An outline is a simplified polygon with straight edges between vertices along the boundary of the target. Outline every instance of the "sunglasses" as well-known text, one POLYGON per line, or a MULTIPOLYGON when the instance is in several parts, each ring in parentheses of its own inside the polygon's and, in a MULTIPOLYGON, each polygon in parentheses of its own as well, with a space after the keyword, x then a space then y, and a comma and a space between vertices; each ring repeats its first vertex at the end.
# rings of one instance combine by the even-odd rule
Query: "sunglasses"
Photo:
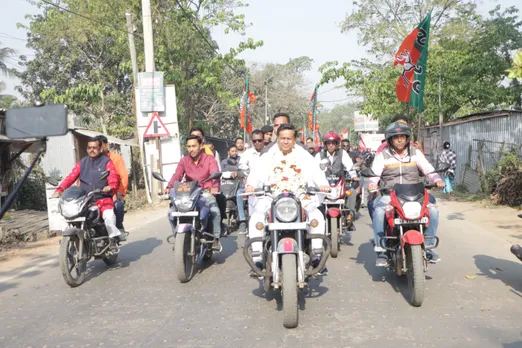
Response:
POLYGON ((258 143, 263 142, 263 139, 253 139, 252 142, 254 143, 258 143))

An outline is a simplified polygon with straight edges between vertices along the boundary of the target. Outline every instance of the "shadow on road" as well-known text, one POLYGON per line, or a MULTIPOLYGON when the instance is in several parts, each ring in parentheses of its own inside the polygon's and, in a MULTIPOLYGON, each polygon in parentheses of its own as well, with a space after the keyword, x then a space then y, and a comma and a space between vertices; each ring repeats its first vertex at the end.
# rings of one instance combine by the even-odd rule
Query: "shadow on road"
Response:
POLYGON ((463 213, 461 212, 456 213, 450 214, 447 216, 447 220, 465 220, 465 217, 463 213))
POLYGON ((113 266, 107 266, 100 260, 95 260, 88 263, 88 267, 85 282, 87 282, 105 272, 108 268, 115 269, 126 268, 132 263, 140 260, 143 256, 151 254, 154 250, 164 242, 157 238, 151 237, 146 239, 132 242, 125 244, 120 247, 120 252, 118 256, 118 262, 113 266))
MULTIPOLYGON (((482 274, 479 275, 487 276, 488 278, 500 280, 506 285, 514 289, 515 291, 522 292, 522 264, 518 261, 512 261, 501 259, 486 255, 475 255, 474 257, 476 266, 482 274)), ((511 255, 508 249, 506 251, 507 255, 511 255)), ((512 257, 516 259, 515 256, 512 257)))
POLYGON ((8 277, 9 280, 0 282, 0 293, 6 290, 16 288, 18 284, 17 280, 20 280, 24 278, 28 278, 37 276, 43 273, 45 269, 50 268, 57 268, 59 265, 58 259, 49 259, 50 262, 47 262, 43 264, 37 264, 37 261, 50 257, 47 254, 45 257, 39 258, 35 258, 35 264, 31 264, 16 268, 10 271, 0 272, 0 276, 8 277), (29 269, 34 267, 34 270, 28 271, 29 269))
MULTIPOLYGON (((373 249, 373 241, 361 244, 359 247, 356 263, 363 264, 365 269, 372 278, 373 282, 387 282, 396 293, 400 293, 406 301, 409 301, 409 291, 406 276, 397 276, 392 270, 388 271, 383 267, 376 267, 375 265, 376 255, 373 249)), ((432 278, 426 277, 427 281, 432 278)))
POLYGON ((226 238, 221 238, 222 250, 220 253, 214 254, 210 260, 202 263, 197 267, 197 274, 201 274, 212 265, 216 264, 220 265, 225 263, 227 259, 235 253, 238 248, 237 243, 237 236, 230 236, 226 238))

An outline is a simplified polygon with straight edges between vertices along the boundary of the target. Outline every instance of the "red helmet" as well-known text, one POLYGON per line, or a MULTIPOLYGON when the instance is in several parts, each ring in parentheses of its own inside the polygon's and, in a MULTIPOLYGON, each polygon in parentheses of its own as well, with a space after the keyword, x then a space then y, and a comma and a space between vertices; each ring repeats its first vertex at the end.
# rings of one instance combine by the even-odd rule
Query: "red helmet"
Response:
POLYGON ((340 138, 338 134, 336 132, 332 131, 327 131, 329 132, 325 133, 322 140, 323 140, 323 143, 325 143, 328 141, 340 142, 340 138))

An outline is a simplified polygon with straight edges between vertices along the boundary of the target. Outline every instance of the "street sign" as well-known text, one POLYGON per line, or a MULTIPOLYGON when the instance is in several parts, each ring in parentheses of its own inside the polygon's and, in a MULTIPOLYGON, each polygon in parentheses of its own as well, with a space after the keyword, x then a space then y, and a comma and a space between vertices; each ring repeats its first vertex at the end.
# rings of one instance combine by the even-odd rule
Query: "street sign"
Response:
POLYGON ((170 134, 167 128, 159 116, 159 114, 155 112, 152 117, 144 133, 143 137, 155 137, 170 136, 170 134))
POLYGON ((140 112, 161 112, 165 111, 164 81, 164 76, 163 72, 141 72, 139 75, 140 112))
POLYGON ((360 111, 355 111, 354 114, 354 131, 357 132, 361 132, 378 131, 379 129, 379 124, 378 120, 374 120, 371 115, 365 115, 360 113, 360 111))

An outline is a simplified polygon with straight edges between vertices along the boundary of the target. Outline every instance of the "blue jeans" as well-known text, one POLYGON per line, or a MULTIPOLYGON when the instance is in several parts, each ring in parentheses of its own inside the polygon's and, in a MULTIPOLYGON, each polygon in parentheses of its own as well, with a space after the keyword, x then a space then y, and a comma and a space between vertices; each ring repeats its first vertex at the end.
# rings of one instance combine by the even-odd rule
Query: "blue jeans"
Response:
POLYGON ((120 200, 116 200, 115 202, 114 200, 114 211, 116 218, 116 227, 119 229, 124 229, 123 225, 124 213, 125 213, 124 206, 124 202, 120 200))
POLYGON ((236 197, 237 206, 239 222, 246 222, 245 219, 245 213, 243 196, 239 196, 244 193, 244 189, 245 188, 241 187, 237 190, 236 197))
MULTIPOLYGON (((373 205, 374 210, 373 213, 373 224, 375 247, 375 252, 386 252, 380 245, 380 237, 384 236, 385 220, 385 212, 384 208, 391 200, 390 195, 383 195, 385 196, 380 196, 375 199, 373 205)), ((425 230, 425 236, 435 236, 438 228, 439 216, 438 211, 434 205, 428 205, 428 209, 430 214, 430 223, 429 227, 425 230)), ((426 240, 426 246, 430 246, 434 244, 434 240, 430 238, 431 239, 426 240)))

